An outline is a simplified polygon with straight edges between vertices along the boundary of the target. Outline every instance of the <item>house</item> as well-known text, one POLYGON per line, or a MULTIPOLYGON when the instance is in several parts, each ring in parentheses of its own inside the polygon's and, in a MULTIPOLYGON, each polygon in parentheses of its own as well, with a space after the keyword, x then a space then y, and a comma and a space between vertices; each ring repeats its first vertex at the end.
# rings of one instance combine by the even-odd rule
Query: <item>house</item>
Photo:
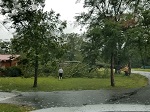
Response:
POLYGON ((13 66, 17 66, 17 64, 19 60, 20 55, 10 55, 12 54, 7 55, 3 54, 5 55, 1 54, 0 55, 0 68, 5 68, 13 66))

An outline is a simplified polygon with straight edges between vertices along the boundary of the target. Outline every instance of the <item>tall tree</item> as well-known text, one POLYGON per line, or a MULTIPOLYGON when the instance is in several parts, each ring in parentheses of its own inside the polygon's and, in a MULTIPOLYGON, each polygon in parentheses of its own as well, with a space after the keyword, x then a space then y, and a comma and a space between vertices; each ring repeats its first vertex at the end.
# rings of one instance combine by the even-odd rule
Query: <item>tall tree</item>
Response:
POLYGON ((146 10, 142 11, 142 12, 139 18, 138 19, 136 26, 131 28, 126 31, 128 38, 130 38, 130 45, 128 45, 131 49, 131 47, 137 49, 141 57, 141 63, 143 66, 148 65, 149 61, 149 41, 150 39, 149 34, 150 36, 149 32, 150 28, 149 30, 149 24, 150 26, 148 19, 150 19, 149 15, 150 13, 150 11, 146 10))
MULTIPOLYGON (((104 46, 106 48, 110 48, 111 50, 111 54, 109 55, 111 60, 111 71, 113 71, 113 67, 114 67, 113 63, 114 57, 116 52, 116 48, 119 46, 123 47, 123 44, 128 43, 124 41, 126 40, 127 41, 129 40, 127 39, 122 40, 122 38, 124 35, 124 31, 121 27, 116 24, 122 24, 119 22, 127 20, 121 15, 125 15, 125 14, 130 12, 131 13, 134 15, 136 15, 138 11, 139 7, 143 6, 146 8, 145 6, 148 6, 148 0, 109 0, 84 0, 84 8, 86 8, 89 10, 86 12, 84 12, 80 14, 80 15, 76 17, 77 20, 80 24, 87 25, 89 29, 94 28, 97 26, 100 27, 100 31, 101 29, 106 33, 102 33, 106 41, 107 40, 104 46), (120 42, 116 40, 120 40, 118 39, 121 38, 121 40, 120 42), (119 30, 116 29, 120 28, 119 29, 119 30), (112 47, 109 47, 110 46, 112 47)), ((113 72, 111 72, 111 86, 114 86, 113 76, 113 72)), ((134 16, 133 20, 134 22, 134 20, 136 16, 134 16)), ((117 57, 116 59, 118 59, 117 57)))
MULTIPOLYGON (((77 21, 81 22, 82 24, 86 24, 87 21, 89 25, 89 28, 96 27, 94 26, 100 27, 100 31, 102 28, 103 30, 102 34, 104 34, 103 37, 107 39, 103 39, 106 40, 108 40, 108 43, 107 41, 103 42, 105 43, 104 47, 107 48, 111 48, 111 51, 109 50, 111 54, 110 53, 111 65, 111 71, 113 71, 114 65, 114 52, 115 52, 114 48, 116 47, 115 45, 117 41, 116 41, 115 37, 115 33, 117 33, 116 31, 114 34, 112 29, 115 23, 119 21, 120 18, 119 17, 122 13, 124 7, 121 7, 123 2, 122 0, 120 1, 114 0, 116 1, 106 0, 89 0, 85 0, 84 3, 84 7, 88 8, 89 9, 88 13, 81 13, 81 15, 77 17, 77 21), (109 27, 109 25, 111 25, 113 26, 109 28, 109 27), (108 31, 107 29, 108 27, 109 29, 108 31), (110 46, 111 44, 111 47, 107 47, 110 46), (103 33, 104 32, 106 33, 103 33)), ((111 72, 111 86, 112 86, 116 85, 114 83, 113 72, 111 72)), ((116 36, 117 38, 118 36, 118 35, 116 36)), ((103 46, 102 44, 101 48, 103 46)))
POLYGON ((16 36, 12 41, 13 44, 17 51, 18 50, 19 51, 20 50, 26 53, 27 53, 30 58, 30 59, 34 60, 34 66, 35 70, 34 77, 34 82, 33 87, 37 87, 38 68, 40 56, 45 52, 46 52, 48 56, 50 52, 45 51, 44 48, 47 47, 49 51, 57 46, 56 41, 57 43, 56 34, 61 32, 62 30, 66 25, 65 23, 59 20, 59 14, 54 14, 56 13, 52 10, 49 12, 43 12, 45 4, 43 3, 46 1, 42 0, 2 0, 1 3, 1 10, 2 14, 6 15, 12 22, 13 24, 13 28, 17 29, 16 30, 16 36))
POLYGON ((83 44, 82 42, 81 51, 82 52, 84 57, 83 61, 87 63, 88 63, 89 67, 89 72, 94 68, 95 68, 96 63, 98 60, 98 56, 99 58, 102 49, 101 49, 103 45, 104 40, 102 35, 101 35, 102 33, 100 28, 98 27, 94 27, 96 28, 91 28, 90 30, 90 27, 85 35, 85 38, 83 44))

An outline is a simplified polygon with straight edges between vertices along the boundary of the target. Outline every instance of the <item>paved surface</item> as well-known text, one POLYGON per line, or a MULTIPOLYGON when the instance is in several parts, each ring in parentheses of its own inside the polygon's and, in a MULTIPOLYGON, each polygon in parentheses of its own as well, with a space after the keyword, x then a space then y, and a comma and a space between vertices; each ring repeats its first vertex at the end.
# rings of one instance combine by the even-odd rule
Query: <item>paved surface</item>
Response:
POLYGON ((14 93, 2 92, 0 92, 0 101, 3 101, 9 99, 18 95, 19 94, 14 93))
MULTIPOLYGON (((24 92, 19 94, 19 95, 15 93, 8 93, 0 92, 0 103, 12 103, 17 104, 28 105, 36 107, 36 108, 40 110, 33 111, 36 112, 91 112, 112 111, 122 111, 120 110, 127 111, 136 111, 136 109, 143 111, 150 111, 150 87, 148 84, 148 86, 139 90, 135 89, 127 90, 94 90, 74 91, 62 91, 56 92, 58 91, 50 92, 24 92)), ((149 78, 150 80, 150 72, 137 72, 149 78)))
POLYGON ((102 112, 106 111, 104 112, 109 111, 109 112, 112 111, 110 112, 114 111, 116 112, 117 111, 119 112, 124 111, 124 112, 131 111, 137 112, 141 111, 143 112, 150 111, 150 105, 135 105, 119 104, 120 105, 114 104, 100 104, 98 105, 89 105, 78 107, 62 107, 52 108, 54 107, 50 108, 44 109, 33 111, 31 112, 102 112))
POLYGON ((19 95, 15 97, 10 98, 1 102, 6 103, 11 103, 16 104, 29 105, 34 107, 38 109, 48 108, 55 107, 73 107, 89 105, 101 104, 108 103, 110 99, 115 98, 112 96, 122 96, 122 94, 126 93, 126 94, 134 92, 137 89, 132 89, 130 90, 92 90, 74 91, 63 91, 45 92, 23 92, 19 95))
POLYGON ((108 102, 111 103, 115 104, 113 103, 120 104, 130 104, 128 103, 133 104, 139 104, 146 105, 150 105, 150 72, 142 72, 134 71, 131 73, 140 73, 142 75, 146 76, 149 80, 149 85, 145 87, 140 89, 140 90, 135 93, 137 94, 132 95, 128 95, 127 97, 120 99, 118 99, 114 97, 114 100, 112 97, 112 101, 108 102))

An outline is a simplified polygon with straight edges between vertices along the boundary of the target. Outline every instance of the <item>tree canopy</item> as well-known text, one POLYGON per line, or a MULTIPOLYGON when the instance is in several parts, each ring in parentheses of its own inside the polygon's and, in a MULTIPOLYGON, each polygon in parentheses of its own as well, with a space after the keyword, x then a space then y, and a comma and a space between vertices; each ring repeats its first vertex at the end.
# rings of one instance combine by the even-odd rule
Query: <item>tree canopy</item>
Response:
MULTIPOLYGON (((138 41, 136 45, 131 43, 136 40, 137 36, 138 37, 137 33, 134 32, 134 37, 130 36, 133 34, 129 31, 131 31, 138 28, 143 29, 145 22, 150 23, 147 21, 148 17, 148 12, 150 3, 149 0, 84 0, 84 6, 87 10, 86 12, 82 12, 80 15, 76 16, 76 20, 82 25, 86 25, 88 30, 86 35, 88 39, 87 40, 84 50, 86 55, 85 54, 85 59, 90 59, 88 64, 95 64, 95 63, 99 57, 98 55, 104 56, 104 59, 109 60, 106 62, 110 61, 111 65, 111 85, 114 86, 113 72, 113 68, 118 65, 125 63, 124 59, 125 60, 126 60, 130 67, 130 61, 129 61, 133 53, 131 53, 133 46, 137 48, 137 44, 141 47, 138 48, 142 56, 143 49, 142 45, 148 45, 143 43, 147 42, 149 40, 149 36, 145 37, 139 35, 142 41, 138 41), (88 57, 94 57, 92 58, 86 58, 88 57), (140 24, 143 23, 143 25, 140 24)), ((136 30, 139 33, 143 31, 136 30)), ((145 35, 144 31, 141 35, 145 35)))
MULTIPOLYGON (((35 70, 34 77, 34 83, 33 87, 37 87, 37 81, 38 69, 39 61, 40 59, 44 59, 40 57, 47 56, 52 57, 56 57, 58 49, 59 50, 60 49, 58 41, 59 40, 58 36, 66 26, 66 22, 64 20, 64 22, 59 19, 60 15, 61 14, 57 14, 52 10, 49 12, 44 12, 45 1, 43 0, 2 0, 1 3, 1 13, 7 17, 11 22, 12 20, 12 27, 15 28, 16 32, 15 36, 12 40, 12 42, 14 49, 18 52, 23 51, 30 59, 34 60, 34 66, 35 70)), ((51 58, 46 58, 49 59, 51 58)))

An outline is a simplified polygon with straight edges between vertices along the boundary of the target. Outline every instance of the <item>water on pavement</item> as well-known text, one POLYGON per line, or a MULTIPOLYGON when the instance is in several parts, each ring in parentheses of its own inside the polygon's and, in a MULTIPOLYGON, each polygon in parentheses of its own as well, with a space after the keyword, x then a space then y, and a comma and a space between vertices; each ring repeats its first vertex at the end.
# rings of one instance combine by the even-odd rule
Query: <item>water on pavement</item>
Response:
POLYGON ((131 72, 134 73, 139 73, 144 76, 146 76, 149 80, 149 85, 145 86, 147 87, 142 88, 133 95, 129 95, 126 97, 121 99, 113 98, 107 103, 111 103, 115 104, 113 103, 119 104, 117 103, 122 104, 139 104, 146 105, 150 105, 150 72, 135 71, 131 72))
POLYGON ((120 105, 116 104, 101 104, 97 105, 89 105, 78 107, 61 107, 53 108, 41 109, 33 111, 31 112, 108 112, 106 111, 111 112, 122 112, 120 111, 125 112, 129 111, 140 112, 146 112, 150 111, 150 105, 138 105, 134 104, 134 105, 129 104, 131 105, 127 104, 118 104, 120 105))
POLYGON ((126 93, 130 93, 134 91, 136 91, 132 89, 130 90, 93 90, 75 91, 62 91, 56 92, 58 91, 52 92, 24 92, 19 95, 15 97, 13 97, 9 99, 2 101, 4 103, 11 103, 25 105, 29 105, 39 109, 45 108, 56 107, 70 107, 83 106, 87 105, 102 104, 106 103, 114 96, 120 96, 126 92, 126 93))

